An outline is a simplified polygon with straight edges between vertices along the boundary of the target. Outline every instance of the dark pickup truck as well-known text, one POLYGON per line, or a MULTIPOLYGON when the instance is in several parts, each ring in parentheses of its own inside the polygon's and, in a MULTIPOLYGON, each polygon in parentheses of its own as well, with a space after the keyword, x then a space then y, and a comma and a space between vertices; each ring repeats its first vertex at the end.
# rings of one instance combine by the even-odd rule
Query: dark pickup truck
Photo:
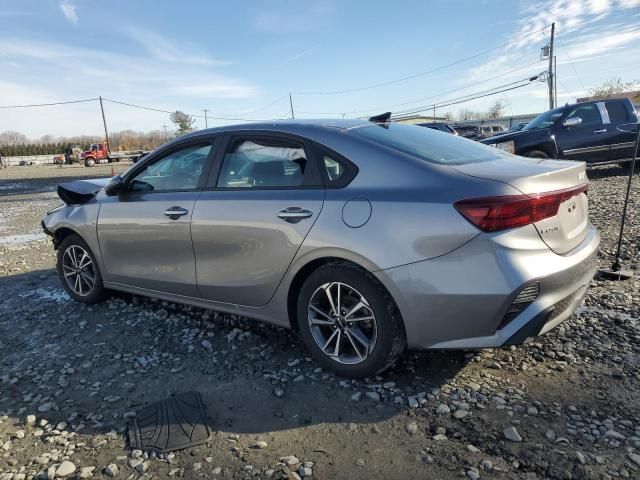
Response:
POLYGON ((511 132, 484 139, 480 142, 517 155, 538 158, 554 158, 584 161, 590 164, 617 162, 623 162, 632 158, 634 153, 638 116, 634 106, 628 98, 592 101, 564 106, 541 114, 526 125, 521 131, 511 132))

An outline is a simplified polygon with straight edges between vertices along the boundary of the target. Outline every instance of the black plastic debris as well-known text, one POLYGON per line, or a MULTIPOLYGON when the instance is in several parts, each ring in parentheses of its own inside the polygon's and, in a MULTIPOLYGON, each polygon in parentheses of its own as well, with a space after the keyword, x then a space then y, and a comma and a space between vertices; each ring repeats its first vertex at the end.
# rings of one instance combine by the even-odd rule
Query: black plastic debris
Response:
POLYGON ((131 448, 136 449, 164 453, 196 446, 206 442, 210 436, 210 432, 200 395, 198 392, 193 391, 174 395, 143 408, 128 425, 129 444, 131 448))

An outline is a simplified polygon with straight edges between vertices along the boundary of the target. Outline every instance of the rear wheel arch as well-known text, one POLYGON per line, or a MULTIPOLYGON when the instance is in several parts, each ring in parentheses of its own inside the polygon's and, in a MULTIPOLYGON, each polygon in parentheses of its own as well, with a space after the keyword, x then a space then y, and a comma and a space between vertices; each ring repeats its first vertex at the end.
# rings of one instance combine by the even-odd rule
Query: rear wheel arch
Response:
POLYGON ((339 257, 331 256, 314 259, 307 263, 296 272, 289 286, 287 297, 287 310, 288 318, 291 329, 297 331, 299 330, 297 310, 298 297, 303 284, 309 276, 320 268, 326 265, 335 265, 346 266, 354 269, 366 276, 380 288, 389 298, 393 303, 393 307, 400 318, 404 331, 404 326, 399 309, 395 300, 387 288, 367 269, 354 261, 339 257))

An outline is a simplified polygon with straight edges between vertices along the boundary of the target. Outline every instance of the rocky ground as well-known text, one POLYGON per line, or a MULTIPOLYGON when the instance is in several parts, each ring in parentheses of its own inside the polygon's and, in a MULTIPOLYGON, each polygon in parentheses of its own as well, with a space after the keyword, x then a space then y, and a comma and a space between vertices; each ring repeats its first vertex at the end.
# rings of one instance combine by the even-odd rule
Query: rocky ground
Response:
MULTIPOLYGON (((110 165, 92 168, 43 166, 0 169, 0 480, 75 478, 333 478, 500 478, 529 479, 640 478, 640 275, 628 282, 615 283, 596 279, 580 311, 556 330, 525 346, 475 352, 410 353, 389 374, 366 381, 343 380, 319 368, 308 356, 298 338, 290 332, 229 315, 130 296, 119 296, 92 308, 69 301, 57 280, 51 243, 40 234, 39 221, 44 211, 59 204, 54 185, 66 178, 109 176, 110 165), (128 448, 123 434, 128 420, 143 406, 175 392, 200 391, 213 432, 207 444, 166 455, 148 455, 128 448)), ((611 265, 626 179, 621 168, 591 170, 591 217, 603 236, 600 266, 611 265)), ((625 265, 637 270, 640 262, 640 176, 636 175, 623 258, 625 265)))

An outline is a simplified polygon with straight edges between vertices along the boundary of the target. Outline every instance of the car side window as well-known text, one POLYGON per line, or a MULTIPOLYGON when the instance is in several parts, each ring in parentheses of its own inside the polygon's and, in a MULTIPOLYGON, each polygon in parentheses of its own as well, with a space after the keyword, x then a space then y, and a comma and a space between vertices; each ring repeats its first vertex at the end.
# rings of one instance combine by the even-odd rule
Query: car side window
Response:
POLYGON ((582 121, 580 125, 585 126, 598 125, 602 123, 602 119, 599 111, 595 104, 590 104, 578 105, 572 109, 570 113, 567 115, 566 119, 573 118, 573 117, 580 118, 582 121))
POLYGON ((323 165, 327 174, 327 176, 330 182, 336 182, 344 175, 346 171, 346 167, 344 164, 328 155, 323 155, 323 165))
POLYGON ((173 152, 147 166, 129 182, 129 191, 147 191, 188 190, 196 190, 211 148, 210 144, 203 145, 192 145, 173 152))
POLYGON ((631 118, 629 113, 623 102, 617 101, 606 101, 605 103, 606 107, 611 123, 621 123, 630 122, 631 118))
POLYGON ((284 139, 266 138, 255 138, 239 139, 232 142, 224 157, 217 184, 217 188, 270 188, 295 187, 302 186, 308 164, 307 156, 304 147, 300 144, 284 139))

